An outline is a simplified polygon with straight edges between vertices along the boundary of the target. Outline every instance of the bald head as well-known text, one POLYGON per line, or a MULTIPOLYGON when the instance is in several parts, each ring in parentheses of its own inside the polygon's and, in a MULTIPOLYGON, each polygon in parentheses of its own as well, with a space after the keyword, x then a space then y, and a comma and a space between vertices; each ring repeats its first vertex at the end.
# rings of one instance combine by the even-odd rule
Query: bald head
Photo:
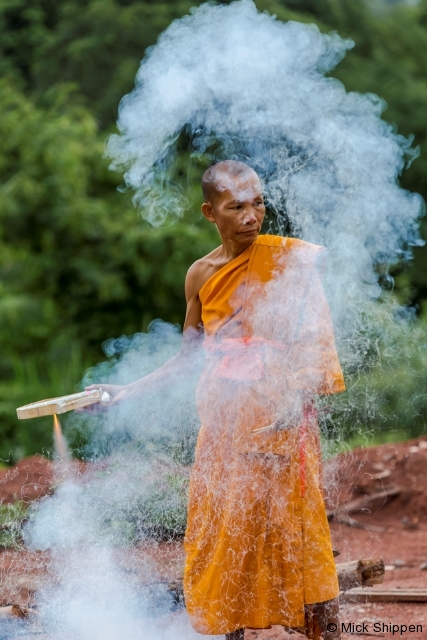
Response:
POLYGON ((220 235, 224 246, 230 255, 237 255, 243 250, 254 242, 260 230, 265 214, 265 209, 260 178, 253 169, 244 163, 232 160, 226 160, 212 166, 203 174, 202 185, 205 201, 201 207, 202 213, 208 221, 215 224, 220 235))
POLYGON ((217 163, 208 168, 203 174, 201 184, 205 202, 212 202, 215 198, 215 196, 227 190, 232 191, 237 182, 243 182, 251 179, 255 179, 259 182, 259 178, 255 171, 248 165, 242 162, 233 160, 226 160, 217 163))

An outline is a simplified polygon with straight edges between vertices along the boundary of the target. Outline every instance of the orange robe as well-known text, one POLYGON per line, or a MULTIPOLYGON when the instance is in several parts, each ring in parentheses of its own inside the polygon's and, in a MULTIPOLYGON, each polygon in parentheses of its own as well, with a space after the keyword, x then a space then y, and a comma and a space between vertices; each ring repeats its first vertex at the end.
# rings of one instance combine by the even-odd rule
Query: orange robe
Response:
POLYGON ((210 278, 199 293, 208 359, 197 389, 198 410, 202 421, 189 491, 188 522, 185 540, 186 562, 184 581, 186 604, 194 629, 202 634, 219 635, 241 628, 266 628, 272 625, 303 627, 305 623, 304 605, 334 599, 339 591, 328 526, 319 479, 319 458, 316 413, 308 405, 297 426, 288 426, 284 417, 288 399, 297 390, 311 396, 316 393, 334 393, 344 390, 344 383, 335 348, 331 319, 320 279, 322 248, 294 239, 265 235, 210 278), (277 426, 255 434, 253 430, 270 425, 277 426))

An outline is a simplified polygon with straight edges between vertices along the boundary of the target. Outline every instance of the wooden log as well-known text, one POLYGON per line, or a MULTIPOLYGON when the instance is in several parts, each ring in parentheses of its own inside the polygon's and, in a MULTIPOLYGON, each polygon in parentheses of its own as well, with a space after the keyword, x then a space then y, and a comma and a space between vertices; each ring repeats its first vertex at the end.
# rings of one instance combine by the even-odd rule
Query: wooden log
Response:
POLYGON ((389 486, 391 487, 386 487, 380 491, 368 495, 364 495, 349 502, 341 505, 333 509, 328 509, 326 512, 328 519, 332 519, 336 517, 345 516, 360 510, 371 506, 374 501, 385 500, 396 497, 398 495, 402 492, 402 488, 395 486, 389 486))
POLYGON ((378 589, 366 590, 359 587, 347 591, 344 593, 340 594, 340 601, 351 602, 427 602, 427 589, 409 589, 405 588, 399 589, 378 589))
POLYGON ((348 515, 342 515, 340 516, 334 516, 334 522, 345 524, 352 527, 366 530, 378 533, 387 531, 386 527, 374 525, 367 523, 362 523, 348 515))
POLYGON ((12 605, 0 606, 0 619, 27 618, 33 612, 30 608, 16 604, 10 604, 12 605))
POLYGON ((336 563, 339 585, 341 591, 346 591, 358 587, 365 587, 372 586, 376 584, 382 584, 385 573, 384 561, 380 558, 373 558, 371 559, 363 559, 342 563, 336 563))

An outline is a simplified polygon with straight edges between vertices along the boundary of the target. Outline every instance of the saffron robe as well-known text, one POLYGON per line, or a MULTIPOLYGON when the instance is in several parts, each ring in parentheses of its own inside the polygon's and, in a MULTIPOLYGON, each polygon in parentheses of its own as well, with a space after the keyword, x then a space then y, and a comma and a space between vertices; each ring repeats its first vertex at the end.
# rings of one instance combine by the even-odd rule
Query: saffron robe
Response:
POLYGON ((190 482, 187 529, 185 539, 186 563, 184 578, 186 606, 193 626, 199 633, 213 635, 226 633, 241 628, 266 628, 274 624, 297 628, 305 625, 304 605, 335 599, 339 590, 319 476, 319 454, 316 412, 307 404, 294 426, 288 400, 296 394, 334 393, 344 390, 344 383, 335 347, 331 318, 321 283, 322 248, 299 240, 265 235, 211 277, 199 291, 207 352, 206 366, 198 384, 197 402, 202 424, 197 443, 195 463, 190 482), (258 433, 253 432, 264 427, 271 427, 258 433))

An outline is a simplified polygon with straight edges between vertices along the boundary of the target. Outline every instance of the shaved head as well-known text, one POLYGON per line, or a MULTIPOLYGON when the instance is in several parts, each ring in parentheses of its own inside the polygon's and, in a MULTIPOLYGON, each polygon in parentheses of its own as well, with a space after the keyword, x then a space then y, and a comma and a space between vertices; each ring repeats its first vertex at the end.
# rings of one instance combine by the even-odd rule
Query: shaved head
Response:
POLYGON ((255 171, 245 163, 233 160, 224 160, 213 165, 204 172, 202 179, 202 187, 205 200, 201 207, 202 213, 208 221, 215 224, 222 240, 223 249, 226 245, 231 255, 238 254, 254 242, 260 230, 265 214, 265 207, 263 197, 261 180, 255 171))
POLYGON ((212 202, 216 195, 230 189, 231 191, 236 182, 253 178, 260 179, 255 171, 248 165, 242 162, 233 160, 226 160, 217 163, 208 168, 203 174, 201 184, 205 202, 212 202))

